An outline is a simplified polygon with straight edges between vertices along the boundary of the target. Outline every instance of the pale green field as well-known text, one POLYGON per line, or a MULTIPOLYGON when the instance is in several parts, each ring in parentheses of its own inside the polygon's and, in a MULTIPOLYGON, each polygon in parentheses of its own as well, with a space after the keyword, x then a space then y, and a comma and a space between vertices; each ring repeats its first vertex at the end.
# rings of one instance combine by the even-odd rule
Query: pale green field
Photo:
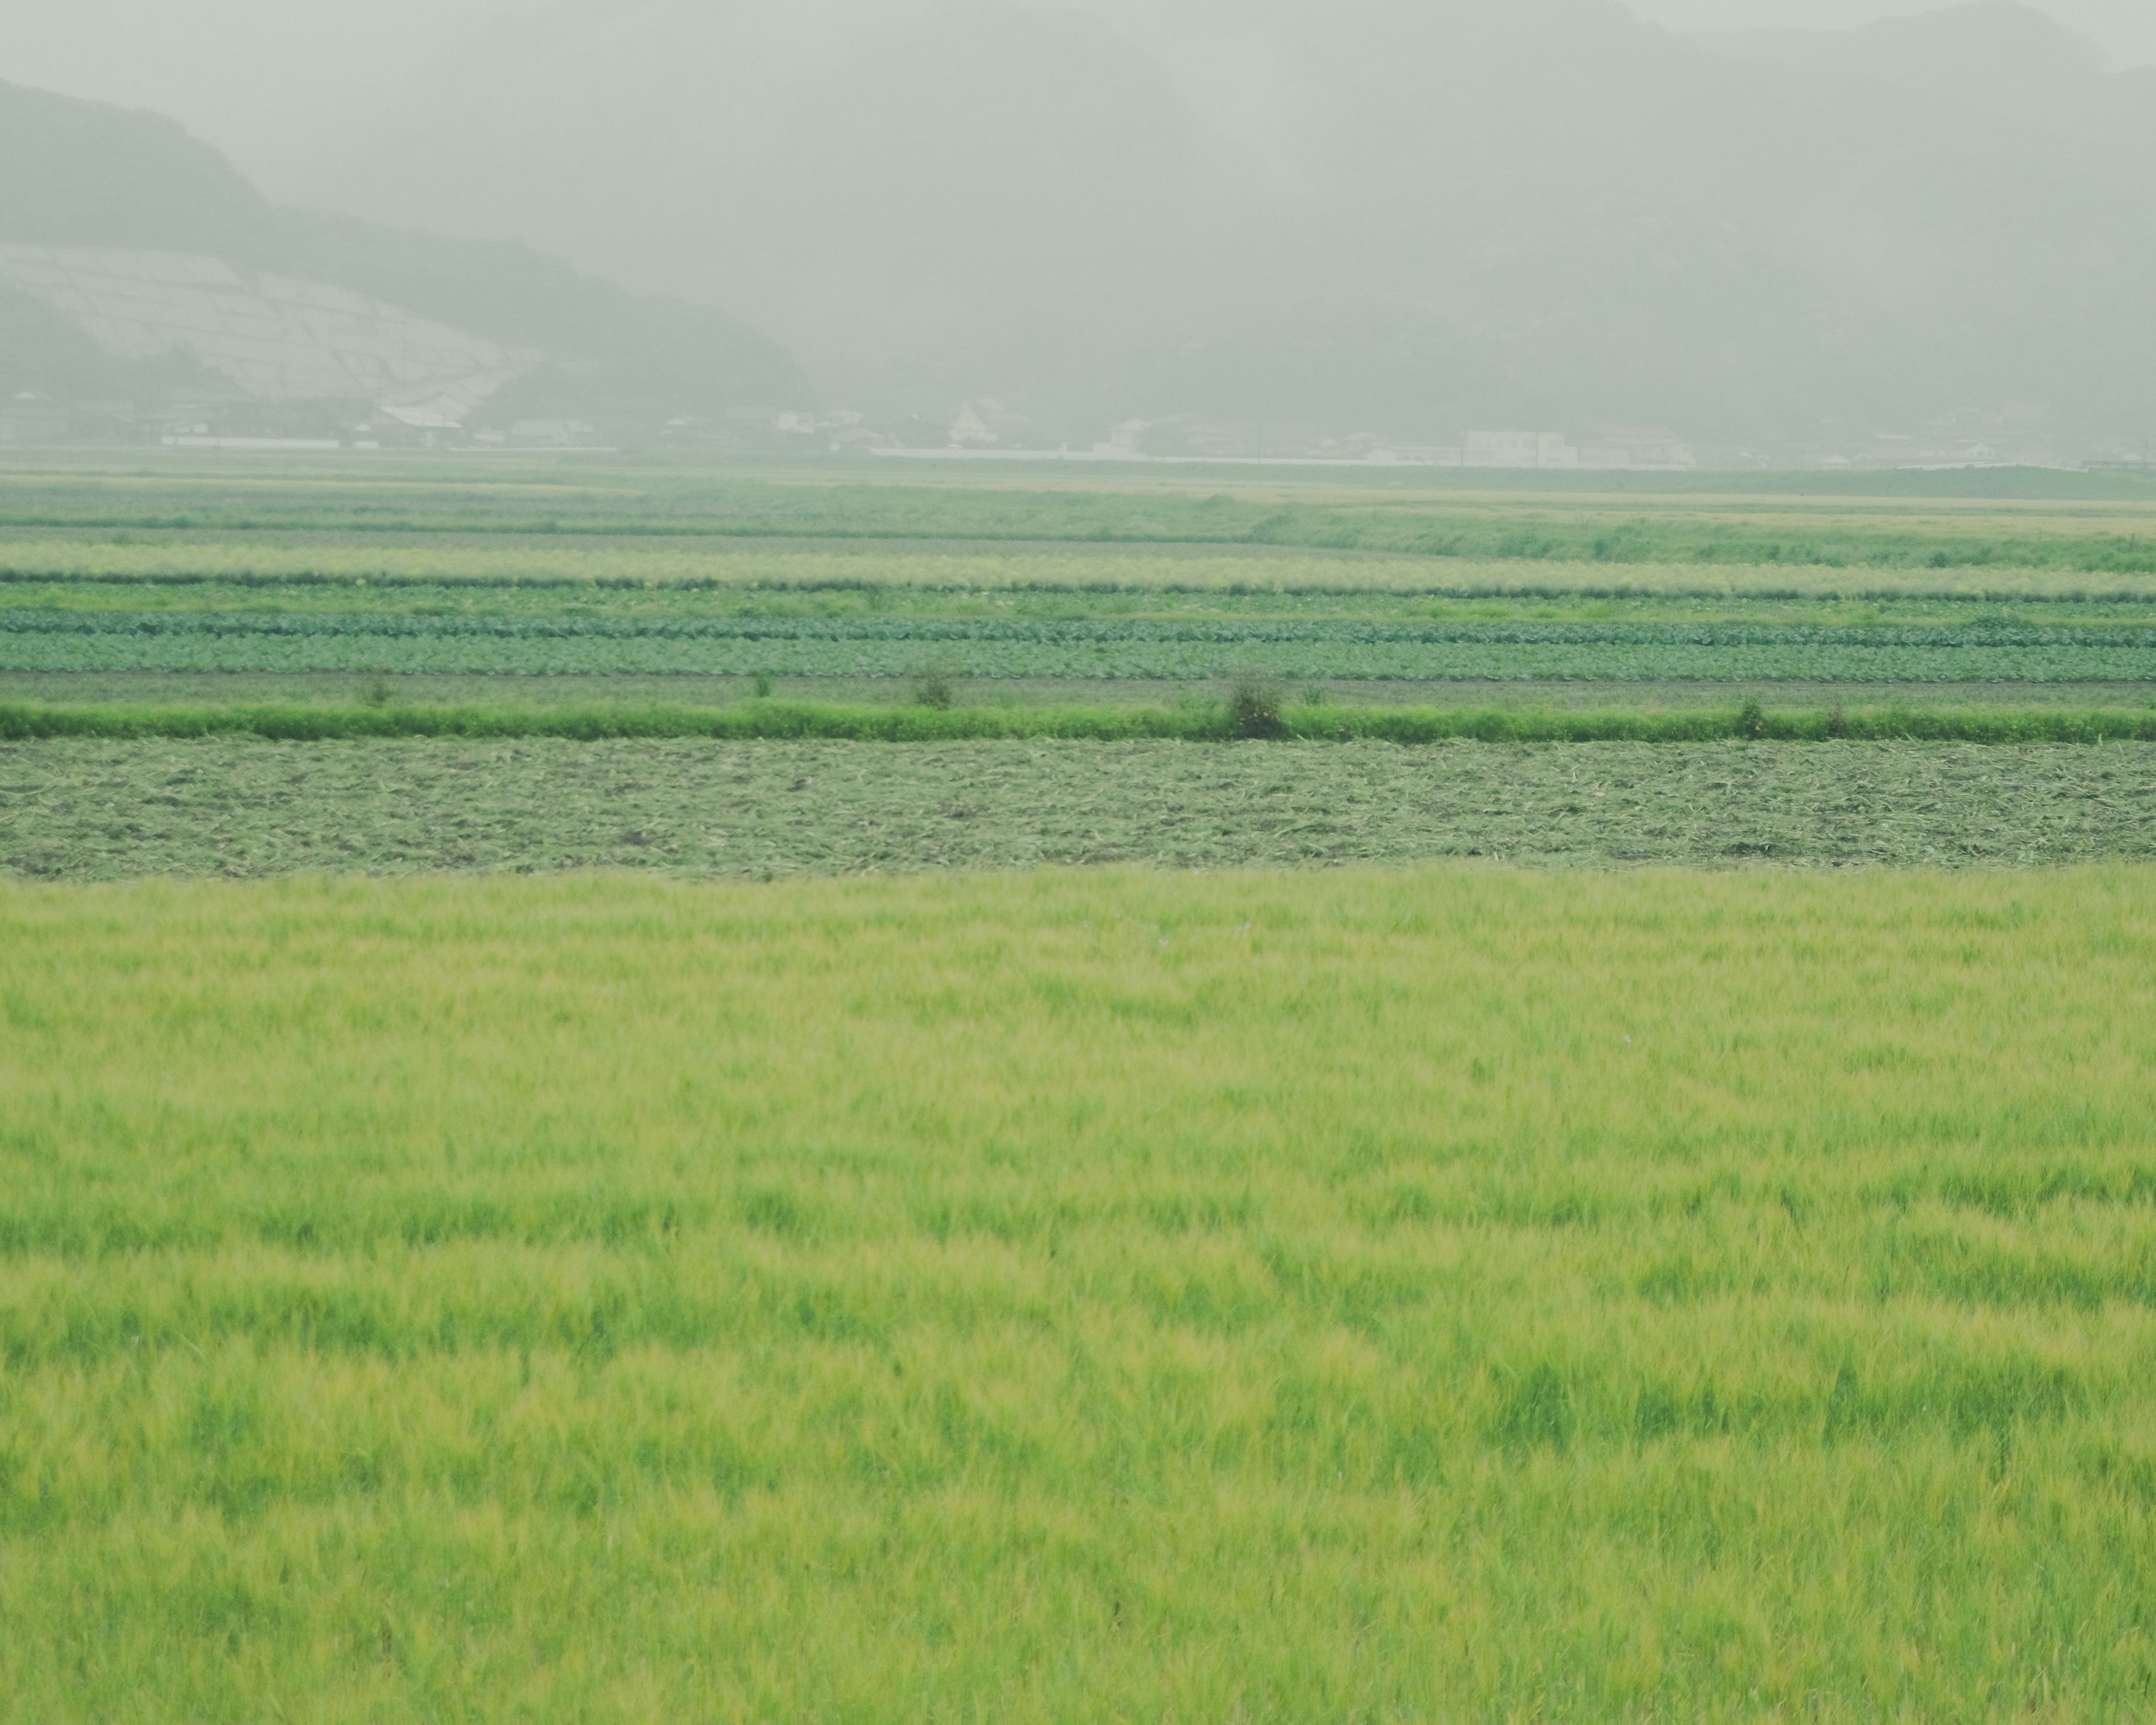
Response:
MULTIPOLYGON (((1688 598, 1788 597, 2061 599, 2089 593, 2143 602, 2156 595, 2156 575, 1996 563, 1912 567, 1666 561, 1605 562, 1484 557, 1391 557, 1370 553, 1120 543, 957 547, 886 542, 809 547, 608 537, 474 544, 451 535, 424 535, 413 544, 363 536, 176 534, 153 531, 114 537, 0 538, 0 583, 208 582, 223 585, 319 584, 702 586, 783 593, 874 585, 938 593, 1038 591, 1283 594, 1334 593, 1529 596, 1615 593, 1688 598)), ((70 606, 194 607, 203 602, 188 591, 128 593, 123 599, 95 588, 58 599, 70 606)))
POLYGON ((1067 875, 716 887, 621 879, 0 889, 0 1717, 10 1721, 2115 1720, 2148 1716, 2156 1673, 2156 870, 2024 875, 1067 875))

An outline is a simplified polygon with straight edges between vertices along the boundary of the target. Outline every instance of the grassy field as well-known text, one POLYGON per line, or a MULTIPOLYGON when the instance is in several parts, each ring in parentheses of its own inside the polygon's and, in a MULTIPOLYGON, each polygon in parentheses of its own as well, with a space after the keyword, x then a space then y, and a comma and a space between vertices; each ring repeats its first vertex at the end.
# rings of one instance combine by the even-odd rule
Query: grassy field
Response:
POLYGON ((383 742, 284 744, 226 740, 0 743, 0 873, 47 879, 627 868, 700 875, 766 876, 1137 862, 1179 868, 1394 863, 1471 855, 1549 866, 2033 867, 2123 858, 2156 860, 2156 747, 1612 743, 1549 746, 984 742, 903 745, 767 742, 383 742))
POLYGON ((699 888, 624 880, 0 890, 0 1718, 54 1722, 771 1720, 2126 1720, 2156 1706, 2156 879, 2118 870, 2047 875, 1098 875, 699 888))
POLYGON ((841 462, 713 465, 583 458, 508 463, 376 460, 208 463, 149 459, 123 468, 95 459, 70 464, 18 460, 0 472, 0 530, 25 539, 64 533, 287 533, 368 536, 444 533, 660 540, 1007 542, 1220 546, 1536 563, 1783 565, 1796 568, 2034 568, 2143 576, 2156 573, 2156 483, 2141 476, 2056 474, 1828 475, 1552 476, 1176 470, 1123 474, 1096 467, 994 470, 841 462))

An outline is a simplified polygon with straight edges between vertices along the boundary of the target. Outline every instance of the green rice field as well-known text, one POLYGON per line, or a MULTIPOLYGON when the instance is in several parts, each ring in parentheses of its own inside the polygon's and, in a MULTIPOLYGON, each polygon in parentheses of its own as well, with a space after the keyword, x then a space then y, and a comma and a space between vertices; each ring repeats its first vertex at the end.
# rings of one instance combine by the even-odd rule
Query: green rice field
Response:
POLYGON ((2048 874, 1056 874, 716 887, 623 878, 0 890, 0 1716, 24 1720, 2131 1719, 2156 1695, 2156 878, 2119 869, 2048 874))
POLYGON ((191 461, 131 453, 0 460, 0 1725, 541 1725, 690 1720, 1023 1725, 2138 1720, 2156 1716, 2156 488, 2125 473, 1544 477, 469 457, 191 461))

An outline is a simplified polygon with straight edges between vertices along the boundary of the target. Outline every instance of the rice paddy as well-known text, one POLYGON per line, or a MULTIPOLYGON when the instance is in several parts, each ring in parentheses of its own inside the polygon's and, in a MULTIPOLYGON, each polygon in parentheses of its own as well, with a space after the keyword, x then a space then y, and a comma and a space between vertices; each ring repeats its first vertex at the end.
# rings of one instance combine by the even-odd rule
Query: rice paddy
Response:
POLYGON ((1060 875, 726 889, 630 881, 9 888, 0 893, 0 1692, 19 1719, 1250 1718, 2094 1718, 2137 1715, 2156 1685, 2156 929, 2149 875, 1551 875, 1446 871, 1305 877, 1060 875))

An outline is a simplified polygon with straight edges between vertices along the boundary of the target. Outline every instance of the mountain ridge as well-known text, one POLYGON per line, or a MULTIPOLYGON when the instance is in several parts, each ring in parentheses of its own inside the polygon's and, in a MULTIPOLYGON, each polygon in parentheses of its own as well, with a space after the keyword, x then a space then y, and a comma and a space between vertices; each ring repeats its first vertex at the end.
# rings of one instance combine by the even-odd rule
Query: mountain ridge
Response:
MULTIPOLYGON (((76 249, 90 253, 196 255, 346 290, 476 336, 542 352, 553 363, 502 388, 480 419, 533 411, 649 433, 678 414, 807 404, 812 393, 790 356, 745 325, 716 311, 634 294, 516 244, 454 239, 270 203, 218 152, 167 118, 0 83, 0 244, 76 249)), ((156 396, 182 386, 199 393, 212 380, 182 352, 136 361, 113 356, 71 318, 19 285, 0 285, 0 388, 99 396, 156 396)))
POLYGON ((2092 437, 2140 425, 2156 354, 2136 310, 2156 229, 2156 126, 2125 99, 2099 134, 1979 109, 1963 93, 1860 85, 1835 72, 1732 61, 1603 0, 1373 0, 1221 9, 1204 39, 1229 89, 1209 106, 1131 30, 1014 5, 816 5, 790 25, 779 0, 651 1, 629 14, 568 9, 458 66, 455 104, 421 88, 391 145, 317 187, 317 200, 366 212, 424 208, 430 223, 517 234, 640 285, 721 301, 800 351, 827 397, 917 408, 993 393, 1052 443, 1127 418, 1316 421, 1413 439, 1472 424, 1663 421, 1724 444, 1840 435, 1821 426, 1989 420, 2034 406, 2092 437))

